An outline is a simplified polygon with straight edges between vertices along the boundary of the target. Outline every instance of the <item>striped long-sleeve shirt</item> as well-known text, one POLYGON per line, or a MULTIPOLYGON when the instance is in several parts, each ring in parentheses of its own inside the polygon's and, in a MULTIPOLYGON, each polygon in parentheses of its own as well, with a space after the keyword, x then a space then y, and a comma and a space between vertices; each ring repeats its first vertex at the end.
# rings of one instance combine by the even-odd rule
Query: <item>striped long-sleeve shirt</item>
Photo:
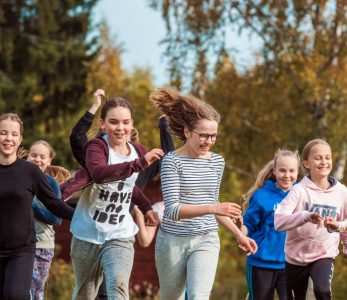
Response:
POLYGON ((202 216, 189 219, 178 219, 180 208, 182 204, 199 205, 213 204, 218 203, 220 185, 224 169, 225 161, 220 155, 213 153, 210 159, 200 158, 191 158, 179 155, 174 152, 170 152, 163 158, 161 170, 161 182, 165 208, 161 228, 166 232, 177 235, 197 235, 218 230, 218 224, 213 214, 207 214, 202 216))

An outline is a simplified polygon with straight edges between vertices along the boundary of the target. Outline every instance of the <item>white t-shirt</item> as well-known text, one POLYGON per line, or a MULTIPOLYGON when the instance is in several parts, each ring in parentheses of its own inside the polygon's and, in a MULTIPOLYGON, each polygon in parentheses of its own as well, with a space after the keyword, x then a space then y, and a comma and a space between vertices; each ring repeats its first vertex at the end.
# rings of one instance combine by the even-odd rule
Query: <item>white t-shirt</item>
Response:
MULTIPOLYGON (((128 238, 133 236, 137 233, 138 229, 129 211, 131 201, 132 193, 138 173, 133 173, 130 177, 120 180, 108 183, 98 184, 94 183, 85 188, 79 200, 72 220, 70 229, 74 237, 81 240, 97 244, 102 244, 106 241, 113 239, 124 238, 128 238)), ((124 156, 117 153, 109 147, 109 152, 108 165, 121 163, 135 160, 138 156, 135 148, 128 142, 131 151, 130 155, 124 156)), ((104 136, 105 141, 107 141, 107 136, 104 136)))

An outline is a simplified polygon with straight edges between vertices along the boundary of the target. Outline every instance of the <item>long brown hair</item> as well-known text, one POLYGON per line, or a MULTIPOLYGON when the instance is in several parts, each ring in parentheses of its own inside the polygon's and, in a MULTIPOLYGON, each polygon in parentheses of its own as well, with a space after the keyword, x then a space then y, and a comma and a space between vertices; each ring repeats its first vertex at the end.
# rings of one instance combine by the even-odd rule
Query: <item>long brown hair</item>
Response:
POLYGON ((103 120, 105 120, 108 112, 110 110, 113 108, 120 107, 128 108, 132 116, 133 110, 133 109, 132 105, 130 101, 122 97, 114 97, 116 98, 108 99, 107 99, 101 109, 101 113, 100 118, 103 120))
POLYGON ((172 89, 168 88, 158 88, 150 97, 159 109, 168 117, 171 130, 173 134, 177 136, 180 140, 185 141, 184 129, 193 130, 200 119, 214 120, 219 123, 220 119, 220 115, 211 105, 191 95, 184 96, 172 89))
POLYGON ((61 166, 53 165, 49 165, 51 166, 47 166, 46 170, 46 174, 47 174, 54 178, 60 186, 64 181, 65 181, 71 177, 71 175, 69 171, 63 167, 61 166))

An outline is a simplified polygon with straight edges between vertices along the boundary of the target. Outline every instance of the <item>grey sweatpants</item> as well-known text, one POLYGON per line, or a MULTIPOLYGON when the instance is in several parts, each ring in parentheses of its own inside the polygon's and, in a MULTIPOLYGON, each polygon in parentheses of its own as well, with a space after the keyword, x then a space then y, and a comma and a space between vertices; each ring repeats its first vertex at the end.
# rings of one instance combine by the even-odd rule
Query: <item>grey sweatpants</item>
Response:
POLYGON ((130 276, 133 264, 134 250, 133 244, 135 238, 127 239, 116 239, 108 241, 101 245, 99 245, 73 238, 71 245, 71 255, 75 276, 75 285, 72 298, 74 300, 94 300, 97 294, 100 285, 102 281, 102 271, 105 275, 108 300, 122 300, 129 299, 128 290, 130 276))
POLYGON ((161 299, 170 300, 179 300, 184 299, 184 292, 187 287, 188 297, 189 300, 204 300, 209 298, 213 285, 219 256, 220 244, 218 232, 212 232, 205 234, 193 236, 181 236, 169 234, 159 229, 157 237, 155 250, 156 264, 159 277, 161 299))

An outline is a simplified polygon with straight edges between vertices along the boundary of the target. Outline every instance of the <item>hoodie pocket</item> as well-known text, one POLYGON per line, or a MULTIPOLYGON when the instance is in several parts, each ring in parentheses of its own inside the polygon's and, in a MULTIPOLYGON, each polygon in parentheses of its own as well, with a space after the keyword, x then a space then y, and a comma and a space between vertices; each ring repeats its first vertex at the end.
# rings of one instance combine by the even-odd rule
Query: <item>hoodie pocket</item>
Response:
POLYGON ((300 264, 309 263, 318 259, 325 255, 327 252, 324 245, 324 242, 311 239, 304 237, 300 236, 290 241, 286 242, 285 247, 286 258, 290 262, 296 262, 300 264))

